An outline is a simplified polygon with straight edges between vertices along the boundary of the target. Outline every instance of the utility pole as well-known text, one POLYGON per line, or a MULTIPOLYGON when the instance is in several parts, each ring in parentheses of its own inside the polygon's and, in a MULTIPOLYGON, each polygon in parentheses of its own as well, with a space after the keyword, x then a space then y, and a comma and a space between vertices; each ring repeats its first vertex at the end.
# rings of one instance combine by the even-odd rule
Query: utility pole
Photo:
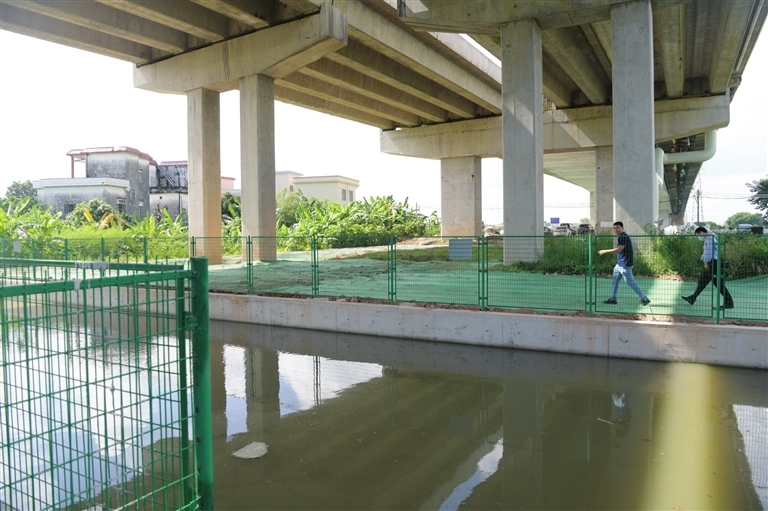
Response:
POLYGON ((700 205, 701 193, 701 189, 699 188, 696 193, 696 198, 697 210, 696 208, 697 215, 697 219, 696 223, 700 225, 700 211, 701 213, 700 205))

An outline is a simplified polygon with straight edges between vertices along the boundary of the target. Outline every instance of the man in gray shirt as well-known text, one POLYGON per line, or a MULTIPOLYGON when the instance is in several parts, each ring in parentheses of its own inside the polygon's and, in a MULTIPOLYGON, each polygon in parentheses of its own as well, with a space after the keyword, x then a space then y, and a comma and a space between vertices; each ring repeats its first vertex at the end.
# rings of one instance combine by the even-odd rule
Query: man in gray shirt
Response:
POLYGON ((705 227, 698 227, 695 232, 704 243, 703 253, 701 259, 703 262, 703 269, 700 275, 696 289, 692 295, 680 297, 690 304, 693 305, 699 295, 707 286, 711 282, 720 292, 724 299, 723 309, 732 309, 734 305, 733 299, 730 293, 725 287, 724 282, 724 278, 720 278, 718 287, 718 248, 717 243, 713 235, 709 233, 705 227))

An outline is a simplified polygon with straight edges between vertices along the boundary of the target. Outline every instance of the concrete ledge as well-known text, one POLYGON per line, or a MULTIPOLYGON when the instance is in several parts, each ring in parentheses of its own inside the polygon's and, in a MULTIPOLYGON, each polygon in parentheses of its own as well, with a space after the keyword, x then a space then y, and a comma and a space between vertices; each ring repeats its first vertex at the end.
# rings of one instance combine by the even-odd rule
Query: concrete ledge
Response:
POLYGON ((749 368, 768 369, 768 333, 767 329, 724 325, 678 324, 591 318, 531 315, 356 303, 311 299, 296 299, 210 293, 210 319, 348 333, 542 351, 636 359, 696 363, 749 368))

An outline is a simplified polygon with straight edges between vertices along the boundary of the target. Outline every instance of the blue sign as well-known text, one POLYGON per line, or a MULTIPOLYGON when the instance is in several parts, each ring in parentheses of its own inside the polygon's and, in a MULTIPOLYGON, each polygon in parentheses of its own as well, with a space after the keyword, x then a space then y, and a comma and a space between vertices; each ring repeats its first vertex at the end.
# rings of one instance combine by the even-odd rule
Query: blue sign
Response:
POLYGON ((553 217, 550 219, 550 223, 553 224, 559 224, 560 222, 560 221, 559 217, 553 217))

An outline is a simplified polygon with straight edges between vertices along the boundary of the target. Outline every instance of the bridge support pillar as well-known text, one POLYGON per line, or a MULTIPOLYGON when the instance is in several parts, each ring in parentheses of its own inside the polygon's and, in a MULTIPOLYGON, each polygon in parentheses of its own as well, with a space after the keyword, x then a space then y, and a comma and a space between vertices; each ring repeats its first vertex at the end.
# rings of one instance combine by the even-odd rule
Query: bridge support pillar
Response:
POLYGON ((210 264, 220 264, 222 260, 221 227, 220 128, 220 105, 218 92, 203 88, 199 88, 187 92, 188 152, 189 229, 190 236, 196 237, 195 256, 207 256, 210 264))
POLYGON ((595 227, 598 228, 601 222, 614 221, 614 174, 613 161, 614 155, 613 147, 609 146, 595 148, 595 183, 594 202, 594 213, 592 217, 595 227))
POLYGON ((650 0, 638 1, 616 5, 611 11, 613 51, 613 130, 614 208, 614 220, 623 222, 626 230, 631 233, 641 232, 647 224, 654 222, 658 213, 658 186, 654 166, 655 127, 654 122, 653 53, 653 26, 650 0))
POLYGON ((481 180, 481 158, 476 156, 441 159, 441 236, 480 236, 482 231, 482 203, 481 180))
MULTIPOLYGON (((275 144, 274 131, 274 79, 264 75, 253 75, 239 79, 240 104, 242 206, 242 234, 253 238, 251 260, 273 261, 277 259, 276 250, 275 144)), ((244 246, 244 260, 246 255, 244 246)))
MULTIPOLYGON (((502 133, 504 226, 505 236, 541 236, 543 227, 543 121, 542 42, 541 29, 534 20, 530 19, 501 25, 502 75, 502 133)), ((534 261, 540 251, 536 244, 528 242, 522 247, 514 248, 505 243, 504 262, 517 260, 534 261)))

